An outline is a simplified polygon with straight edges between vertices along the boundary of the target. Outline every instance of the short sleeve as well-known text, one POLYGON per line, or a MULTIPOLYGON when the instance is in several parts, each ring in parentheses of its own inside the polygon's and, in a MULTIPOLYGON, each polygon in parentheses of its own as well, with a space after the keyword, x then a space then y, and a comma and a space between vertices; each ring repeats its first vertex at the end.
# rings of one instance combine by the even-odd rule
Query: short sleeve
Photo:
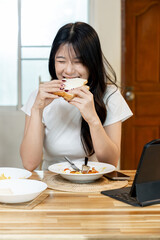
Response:
POLYGON ((109 86, 107 90, 107 92, 104 97, 104 102, 106 105, 107 112, 107 116, 105 121, 103 125, 103 126, 107 126, 117 122, 120 121, 124 121, 133 115, 133 114, 125 100, 121 94, 119 90, 120 89, 117 89, 113 86, 109 86))
POLYGON ((27 102, 21 109, 24 113, 30 116, 31 116, 31 109, 35 101, 38 91, 39 90, 36 90, 31 93, 27 102))

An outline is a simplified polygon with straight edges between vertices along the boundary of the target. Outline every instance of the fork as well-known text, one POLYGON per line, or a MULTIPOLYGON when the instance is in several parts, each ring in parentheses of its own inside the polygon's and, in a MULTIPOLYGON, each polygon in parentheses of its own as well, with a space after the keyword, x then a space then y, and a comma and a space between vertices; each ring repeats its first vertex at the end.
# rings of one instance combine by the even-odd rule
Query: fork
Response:
POLYGON ((79 171, 81 170, 69 159, 69 158, 65 156, 65 158, 64 156, 65 160, 67 160, 71 165, 74 170, 79 171))

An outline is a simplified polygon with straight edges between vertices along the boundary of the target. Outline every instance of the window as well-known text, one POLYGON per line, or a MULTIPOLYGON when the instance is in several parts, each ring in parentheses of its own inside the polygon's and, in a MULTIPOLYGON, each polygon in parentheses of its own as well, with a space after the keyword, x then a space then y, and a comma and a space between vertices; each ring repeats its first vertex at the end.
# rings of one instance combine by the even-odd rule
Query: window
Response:
POLYGON ((18 30, 18 26, 17 24, 18 20, 17 1, 15 0, 1 0, 0 3, 0 27, 1 31, 0 44, 0 105, 17 105, 17 93, 18 95, 17 86, 17 58, 18 30))
POLYGON ((0 62, 1 66, 0 77, 0 92, 1 90, 0 99, 0 106, 17 106, 20 108, 27 100, 32 90, 38 88, 39 78, 43 81, 49 81, 50 79, 48 68, 48 61, 51 45, 58 29, 63 25, 69 22, 81 21, 88 22, 88 0, 59 0, 61 1, 53 0, 0 0, 0 22, 2 34, 3 37, 0 38, 0 62))

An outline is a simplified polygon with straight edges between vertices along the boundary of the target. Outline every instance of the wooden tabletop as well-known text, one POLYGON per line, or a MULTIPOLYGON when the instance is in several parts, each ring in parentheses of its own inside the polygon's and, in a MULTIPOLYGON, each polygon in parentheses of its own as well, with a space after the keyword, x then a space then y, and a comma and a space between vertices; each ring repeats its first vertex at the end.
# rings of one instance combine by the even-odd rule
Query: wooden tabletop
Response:
MULTIPOLYGON (((82 193, 60 192, 49 189, 44 191, 50 195, 41 203, 31 210, 8 208, 0 207, 0 239, 21 239, 25 240, 32 239, 55 239, 79 239, 77 240, 88 239, 92 240, 99 239, 103 240, 106 239, 123 239, 127 240, 140 239, 160 239, 160 204, 146 207, 134 207, 110 198, 99 193, 82 193)), ((31 178, 41 180, 47 174, 53 174, 48 172, 38 171, 39 172, 34 172, 31 178)), ((131 176, 131 181, 133 179, 135 171, 123 171, 131 176)), ((128 183, 131 185, 132 181, 128 183)))

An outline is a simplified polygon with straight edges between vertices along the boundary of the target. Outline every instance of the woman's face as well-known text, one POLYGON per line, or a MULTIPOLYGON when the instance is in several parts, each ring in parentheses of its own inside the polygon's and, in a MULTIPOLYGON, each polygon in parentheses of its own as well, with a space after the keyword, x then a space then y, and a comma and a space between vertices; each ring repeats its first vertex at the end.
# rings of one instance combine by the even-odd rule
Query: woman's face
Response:
POLYGON ((60 46, 55 56, 55 69, 57 78, 60 80, 64 78, 79 78, 88 79, 89 77, 89 72, 87 67, 82 64, 80 58, 76 55, 72 45, 66 44, 60 46))

